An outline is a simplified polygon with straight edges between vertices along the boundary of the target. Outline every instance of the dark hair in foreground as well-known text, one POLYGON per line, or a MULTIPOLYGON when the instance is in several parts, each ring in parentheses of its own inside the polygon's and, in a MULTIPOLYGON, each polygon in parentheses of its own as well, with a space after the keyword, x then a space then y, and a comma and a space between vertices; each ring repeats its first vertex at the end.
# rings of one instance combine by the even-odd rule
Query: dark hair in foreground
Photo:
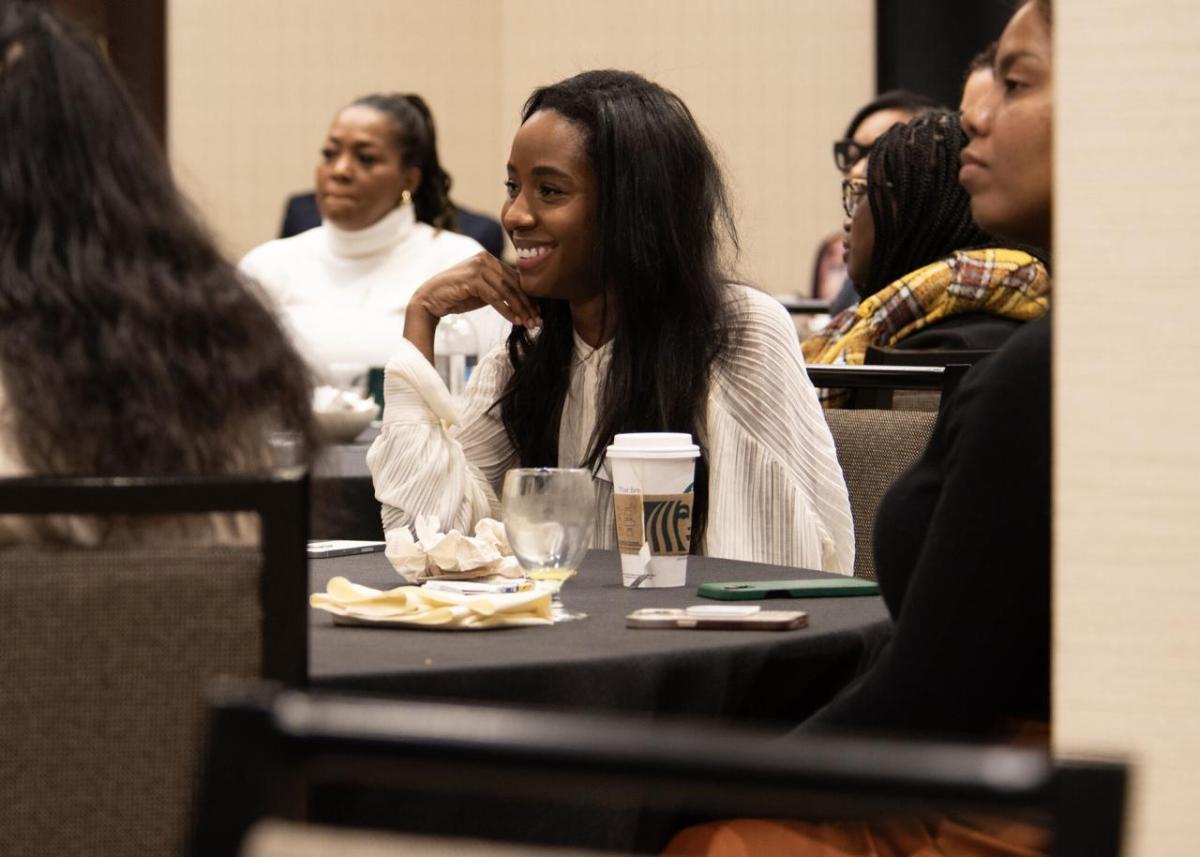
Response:
MULTIPOLYGON (((636 431, 689 432, 701 440, 711 368, 726 351, 728 335, 723 323, 725 276, 720 250, 723 237, 736 250, 736 233, 718 163, 687 107, 673 93, 631 72, 591 71, 534 91, 523 108, 523 122, 540 110, 553 110, 570 121, 581 131, 596 181, 594 268, 598 282, 616 290, 615 306, 605 308, 618 317, 608 372, 602 386, 598 423, 588 453, 587 466, 597 468, 614 433, 636 431)), ((523 465, 539 466, 557 463, 559 426, 574 349, 571 316, 565 301, 540 300, 543 330, 535 339, 516 327, 507 345, 515 374, 500 401, 502 419, 523 465)), ((697 461, 692 531, 694 552, 703 540, 708 504, 708 470, 704 457, 697 461)))
POLYGON ((3 1, 0 5, 0 326, 0 375, 19 457, 34 473, 119 475, 202 474, 262 468, 267 462, 267 433, 276 430, 296 431, 311 453, 314 437, 308 372, 264 304, 249 291, 181 201, 161 151, 91 36, 42 4, 3 1))
POLYGON ((431 111, 422 97, 416 94, 376 93, 355 100, 352 105, 369 107, 385 114, 394 129, 404 166, 421 169, 421 181, 413 196, 416 219, 437 228, 453 230, 457 228, 457 215, 449 196, 452 181, 450 175, 442 169, 437 153, 436 130, 431 111))
POLYGON ((844 139, 851 139, 864 121, 875 113, 887 110, 901 110, 916 116, 941 107, 934 99, 908 90, 890 90, 880 94, 857 111, 850 121, 844 134, 844 139))
POLYGON ((903 125, 893 126, 877 140, 867 163, 867 195, 875 229, 874 247, 867 282, 858 287, 861 295, 866 298, 901 277, 961 249, 994 243, 972 220, 969 196, 958 182, 959 156, 967 141, 956 112, 941 110, 930 112, 903 125))

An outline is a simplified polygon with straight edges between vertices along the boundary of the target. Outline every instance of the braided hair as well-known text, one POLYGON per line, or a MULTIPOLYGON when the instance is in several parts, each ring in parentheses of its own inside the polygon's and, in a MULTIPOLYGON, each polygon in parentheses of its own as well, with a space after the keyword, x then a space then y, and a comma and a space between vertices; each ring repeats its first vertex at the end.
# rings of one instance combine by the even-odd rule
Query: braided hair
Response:
POLYGON ((364 106, 378 111, 386 116, 395 130, 404 167, 418 167, 421 172, 421 181, 413 196, 416 219, 439 229, 455 230, 457 226, 456 211, 449 197, 451 177, 440 165, 437 150, 435 124, 430 110, 423 98, 415 94, 377 93, 364 96, 354 101, 352 106, 364 106))
POLYGON ((867 163, 867 195, 874 224, 875 236, 870 268, 865 283, 858 286, 862 297, 868 297, 901 277, 960 249, 993 244, 993 239, 972 221, 970 198, 958 181, 960 152, 967 141, 956 112, 937 109, 905 124, 893 126, 876 141, 867 163))

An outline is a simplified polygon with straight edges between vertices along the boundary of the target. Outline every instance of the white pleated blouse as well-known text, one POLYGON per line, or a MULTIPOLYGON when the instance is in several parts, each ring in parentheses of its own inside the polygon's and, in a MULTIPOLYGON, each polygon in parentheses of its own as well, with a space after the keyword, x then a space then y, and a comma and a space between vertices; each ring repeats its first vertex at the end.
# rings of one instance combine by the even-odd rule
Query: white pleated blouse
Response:
MULTIPOLYGON (((847 489, 816 393, 808 379, 792 322, 782 306, 769 296, 745 286, 730 285, 728 306, 731 350, 714 369, 701 445, 709 465, 709 514, 703 553, 718 557, 826 570, 849 575, 853 572, 854 538, 847 489)), ((366 456, 378 500, 382 503, 384 530, 411 525, 417 514, 435 515, 443 528, 470 531, 481 516, 501 517, 498 497, 505 471, 520 464, 496 410, 492 409, 513 371, 505 349, 498 346, 480 361, 461 401, 453 400, 439 376, 416 348, 405 340, 386 365, 383 429, 366 456)), ((559 467, 582 466, 597 419, 597 406, 612 343, 593 349, 576 337, 574 362, 560 424, 559 467)), ((616 549, 611 481, 605 465, 594 479, 596 509, 593 548, 616 549)))

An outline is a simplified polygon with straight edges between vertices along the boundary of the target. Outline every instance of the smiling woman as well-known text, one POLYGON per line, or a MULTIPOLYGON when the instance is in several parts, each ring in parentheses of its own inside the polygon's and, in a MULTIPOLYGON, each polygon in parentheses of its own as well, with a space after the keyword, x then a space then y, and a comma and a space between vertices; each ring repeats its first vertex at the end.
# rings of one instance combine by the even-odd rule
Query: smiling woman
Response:
MULTIPOLYGON (((578 127, 556 112, 539 110, 522 125, 514 138, 506 183, 507 199, 502 209, 502 220, 517 250, 517 266, 523 292, 531 297, 573 300, 576 304, 603 294, 591 265, 596 199, 596 180, 585 153, 585 141, 578 127)), ((603 332, 589 329, 580 333, 592 346, 599 344, 603 332)))
POLYGON ((404 344, 388 363, 384 427, 367 457, 388 530, 411 524, 417 514, 433 514, 444 528, 468 529, 481 517, 498 513, 497 490, 506 470, 515 466, 587 467, 593 474, 597 500, 593 547, 616 548, 606 449, 616 433, 646 431, 686 432, 696 437, 703 451, 696 470, 692 549, 713 555, 852 573, 853 542, 846 489, 825 420, 803 368, 794 328, 777 300, 731 282, 722 264, 722 239, 737 247, 723 181, 710 147, 679 97, 631 72, 595 70, 534 91, 527 102, 508 157, 503 223, 518 251, 516 268, 479 256, 426 281, 407 306, 404 344), (460 411, 429 365, 438 318, 489 304, 516 325, 506 345, 481 359, 460 411))
MULTIPOLYGON (((455 211, 448 198, 451 181, 438 160, 435 127, 428 107, 418 95, 377 94, 361 97, 335 115, 320 150, 315 173, 316 197, 324 224, 289 238, 271 241, 252 250, 241 262, 241 269, 262 284, 301 350, 316 371, 331 380, 330 367, 341 362, 381 367, 402 336, 404 311, 410 297, 423 280, 483 250, 474 240, 450 231, 455 227, 455 211)), ((480 345, 489 347, 507 335, 507 325, 494 311, 485 308, 471 318, 480 345)))

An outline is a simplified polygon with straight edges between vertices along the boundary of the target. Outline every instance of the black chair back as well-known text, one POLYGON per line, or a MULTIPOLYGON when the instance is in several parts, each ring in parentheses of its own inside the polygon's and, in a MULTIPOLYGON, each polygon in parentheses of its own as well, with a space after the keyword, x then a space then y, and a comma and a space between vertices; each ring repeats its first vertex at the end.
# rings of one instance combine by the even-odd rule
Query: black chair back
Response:
POLYGON ((4 722, 0 738, 0 853, 29 855, 103 854, 115 857, 183 853, 203 724, 205 687, 219 675, 264 676, 299 686, 307 681, 307 476, 300 471, 267 475, 194 478, 24 478, 0 480, 0 521, 13 535, 34 537, 0 548, 0 614, 0 696, 4 722), (257 533, 247 514, 258 513, 257 533))
MULTIPOLYGON (((438 834, 480 836, 474 816, 497 801, 525 800, 528 810, 510 814, 511 837, 499 837, 494 827, 484 835, 520 840, 535 820, 544 820, 561 801, 601 810, 613 807, 706 817, 836 817, 862 819, 930 810, 965 809, 1011 812, 1051 821, 1054 831, 1054 854, 1060 857, 1115 857, 1119 852, 1125 781, 1125 767, 1114 763, 1060 763, 1032 749, 822 737, 780 739, 763 733, 555 713, 278 692, 259 686, 225 684, 214 695, 206 771, 192 857, 232 855, 254 824, 265 818, 315 821, 310 800, 315 788, 333 783, 355 784, 361 789, 409 788, 457 808, 454 825, 438 834)), ((403 830, 418 822, 411 807, 396 805, 388 820, 403 830)), ((553 845, 583 845, 568 828, 553 845)))
POLYGON ((0 515, 118 515, 141 516, 219 512, 255 512, 261 523, 260 549, 263 567, 261 596, 265 626, 262 643, 263 677, 298 686, 307 684, 307 561, 309 478, 303 470, 293 469, 258 475, 228 475, 205 477, 32 477, 0 479, 0 515))
POLYGON ((881 365, 846 365, 810 364, 805 367, 810 380, 816 387, 845 390, 850 393, 848 408, 883 410, 892 409, 893 394, 897 391, 920 391, 935 394, 943 405, 971 366, 963 364, 940 366, 905 365, 901 366, 881 365))

